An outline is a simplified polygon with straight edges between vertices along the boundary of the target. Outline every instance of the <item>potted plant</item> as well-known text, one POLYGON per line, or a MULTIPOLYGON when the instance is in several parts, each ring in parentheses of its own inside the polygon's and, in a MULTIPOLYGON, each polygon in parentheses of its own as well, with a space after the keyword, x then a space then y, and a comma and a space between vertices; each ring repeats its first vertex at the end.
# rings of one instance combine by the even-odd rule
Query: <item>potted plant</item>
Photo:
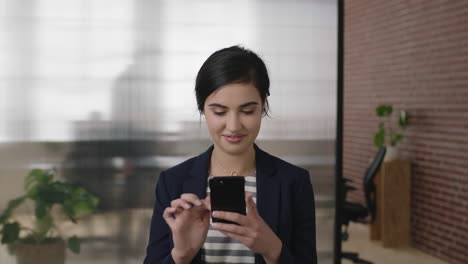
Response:
POLYGON ((25 195, 9 201, 5 210, 0 213, 0 233, 1 243, 7 245, 10 252, 15 254, 17 259, 17 264, 40 264, 44 263, 51 264, 63 264, 65 260, 65 244, 74 253, 80 253, 80 241, 76 236, 68 237, 67 243, 56 227, 57 210, 74 223, 76 223, 78 217, 95 212, 98 204, 98 198, 88 192, 84 189, 74 185, 59 181, 53 181, 53 178, 56 173, 55 169, 50 170, 32 169, 25 180, 25 195), (13 211, 28 200, 33 201, 34 209, 33 225, 28 226, 15 219, 13 211))
POLYGON ((398 155, 397 144, 405 138, 401 132, 408 124, 408 119, 407 112, 403 109, 398 110, 398 121, 392 118, 393 109, 392 105, 387 105, 383 104, 376 107, 376 114, 379 119, 379 129, 376 133, 374 137, 374 142, 375 146, 380 147, 385 145, 387 149, 386 154, 384 160, 388 161, 396 159, 398 155))

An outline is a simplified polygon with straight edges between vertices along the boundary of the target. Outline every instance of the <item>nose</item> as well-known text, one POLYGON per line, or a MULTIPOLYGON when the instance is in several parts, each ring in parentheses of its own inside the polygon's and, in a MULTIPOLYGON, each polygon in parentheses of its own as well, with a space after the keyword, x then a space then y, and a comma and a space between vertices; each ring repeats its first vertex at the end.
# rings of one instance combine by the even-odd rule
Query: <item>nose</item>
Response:
POLYGON ((231 132, 232 133, 239 131, 241 128, 241 123, 239 115, 236 113, 231 113, 228 117, 226 125, 227 130, 231 132))

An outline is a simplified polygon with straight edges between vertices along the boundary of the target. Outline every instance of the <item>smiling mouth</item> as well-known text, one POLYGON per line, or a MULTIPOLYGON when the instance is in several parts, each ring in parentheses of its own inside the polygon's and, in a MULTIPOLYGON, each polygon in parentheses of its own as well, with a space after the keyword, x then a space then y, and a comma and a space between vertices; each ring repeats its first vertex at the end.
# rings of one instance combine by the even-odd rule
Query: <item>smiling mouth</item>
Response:
POLYGON ((242 139, 246 136, 242 135, 223 135, 223 136, 228 142, 233 143, 237 143, 241 141, 242 141, 242 139))

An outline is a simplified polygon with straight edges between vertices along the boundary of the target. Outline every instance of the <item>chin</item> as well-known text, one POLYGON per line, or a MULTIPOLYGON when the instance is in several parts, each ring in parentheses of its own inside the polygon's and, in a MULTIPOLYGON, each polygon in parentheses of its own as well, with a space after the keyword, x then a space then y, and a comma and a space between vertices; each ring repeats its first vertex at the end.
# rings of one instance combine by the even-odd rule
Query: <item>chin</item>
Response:
POLYGON ((231 155, 238 155, 244 153, 250 149, 253 145, 253 142, 247 143, 235 144, 231 144, 224 142, 221 143, 223 144, 218 144, 218 147, 224 152, 231 155))

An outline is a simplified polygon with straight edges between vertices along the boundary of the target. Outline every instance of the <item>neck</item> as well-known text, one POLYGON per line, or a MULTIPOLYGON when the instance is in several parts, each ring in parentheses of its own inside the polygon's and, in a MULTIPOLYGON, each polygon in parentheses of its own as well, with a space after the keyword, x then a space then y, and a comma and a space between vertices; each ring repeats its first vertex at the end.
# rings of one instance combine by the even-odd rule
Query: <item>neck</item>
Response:
POLYGON ((246 176, 246 174, 252 174, 255 170, 255 151, 253 145, 247 152, 236 155, 231 155, 220 150, 215 146, 213 152, 212 151, 210 170, 213 175, 224 175, 229 176, 231 172, 235 172, 242 176, 246 176))

